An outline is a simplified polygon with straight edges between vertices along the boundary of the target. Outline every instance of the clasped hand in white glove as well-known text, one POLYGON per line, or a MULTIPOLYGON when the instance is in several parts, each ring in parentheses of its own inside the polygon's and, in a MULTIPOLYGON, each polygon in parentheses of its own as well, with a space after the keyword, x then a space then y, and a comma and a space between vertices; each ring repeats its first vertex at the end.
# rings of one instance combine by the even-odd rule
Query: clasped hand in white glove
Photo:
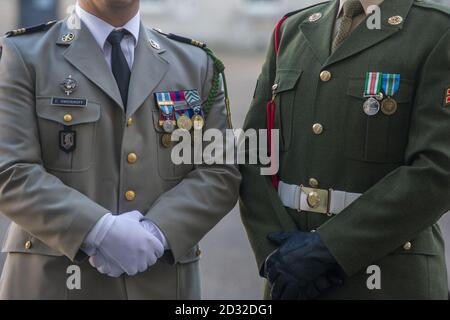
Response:
POLYGON ((101 273, 106 274, 112 277, 119 277, 122 273, 132 276, 138 273, 143 272, 156 263, 159 258, 164 254, 164 247, 160 240, 142 226, 141 222, 144 218, 140 212, 135 211, 115 216, 110 214, 104 217, 102 223, 106 227, 100 228, 104 231, 97 232, 93 245, 97 248, 95 255, 91 256, 89 260, 92 266, 96 268, 101 273))

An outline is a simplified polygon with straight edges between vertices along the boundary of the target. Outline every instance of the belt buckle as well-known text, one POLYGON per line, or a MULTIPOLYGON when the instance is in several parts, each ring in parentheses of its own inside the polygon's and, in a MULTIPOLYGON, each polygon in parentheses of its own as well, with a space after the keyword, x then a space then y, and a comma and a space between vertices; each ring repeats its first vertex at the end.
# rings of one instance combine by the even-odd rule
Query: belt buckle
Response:
POLYGON ((330 190, 310 188, 302 186, 300 186, 301 192, 304 192, 306 194, 307 198, 308 211, 316 213, 319 213, 330 216, 329 210, 330 196, 330 190))

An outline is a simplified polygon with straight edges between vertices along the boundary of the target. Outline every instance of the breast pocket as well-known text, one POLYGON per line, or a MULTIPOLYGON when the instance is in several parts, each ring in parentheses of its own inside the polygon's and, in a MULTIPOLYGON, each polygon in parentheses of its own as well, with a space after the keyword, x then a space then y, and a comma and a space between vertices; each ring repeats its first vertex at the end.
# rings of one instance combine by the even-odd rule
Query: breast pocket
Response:
POLYGON ((290 147, 293 133, 293 118, 297 89, 297 85, 301 76, 302 72, 301 70, 289 69, 278 69, 276 75, 274 90, 276 97, 275 101, 277 106, 275 118, 276 127, 281 131, 281 140, 280 151, 288 151, 290 147))
POLYGON ((349 158, 362 161, 382 163, 400 163, 404 162, 405 150, 408 142, 408 138, 413 97, 413 82, 402 78, 399 90, 393 98, 397 103, 397 109, 392 115, 387 115, 381 110, 374 115, 369 116, 364 111, 363 105, 367 99, 363 95, 365 78, 351 78, 349 82, 347 93, 347 98, 345 126, 345 153, 349 158))
MULTIPOLYGON (((172 158, 172 153, 173 149, 177 142, 169 143, 168 139, 170 139, 170 134, 166 133, 163 128, 159 124, 160 116, 159 111, 153 111, 153 123, 156 134, 157 156, 158 168, 159 174, 162 179, 169 180, 179 180, 185 177, 188 173, 194 169, 193 161, 192 157, 188 163, 179 164, 175 164, 172 158)), ((193 150, 191 147, 191 155, 193 154, 193 150)))
POLYGON ((40 137, 43 163, 45 167, 50 170, 64 172, 79 172, 88 170, 92 164, 95 153, 94 143, 96 135, 96 127, 100 118, 101 109, 99 104, 92 102, 87 102, 85 106, 62 106, 52 105, 52 97, 37 97, 36 108, 40 137))

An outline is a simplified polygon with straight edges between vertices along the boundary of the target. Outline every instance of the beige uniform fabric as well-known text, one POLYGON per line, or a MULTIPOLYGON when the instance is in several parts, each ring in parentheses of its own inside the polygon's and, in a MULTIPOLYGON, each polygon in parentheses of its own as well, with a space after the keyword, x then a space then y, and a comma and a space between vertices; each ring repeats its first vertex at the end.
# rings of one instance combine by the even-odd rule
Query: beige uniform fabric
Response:
MULTIPOLYGON (((0 284, 0 299, 200 299, 200 279, 198 265, 200 254, 197 243, 236 205, 240 175, 236 167, 224 165, 174 165, 171 161, 171 149, 161 145, 162 128, 158 124, 158 111, 153 94, 157 92, 198 89, 203 101, 208 98, 213 74, 212 60, 200 48, 176 42, 142 26, 135 54, 126 115, 115 80, 98 45, 86 27, 69 31, 65 22, 59 22, 47 30, 3 39, 3 55, 0 62, 0 198, 0 211, 13 221, 5 240, 3 251, 8 253, 0 284), (120 214, 138 209, 157 225, 166 236, 171 249, 158 263, 145 272, 133 277, 110 278, 99 274, 79 252, 85 237, 98 220, 106 213, 120 214), (69 154, 59 149, 59 133, 66 125, 77 133, 76 149, 69 154), (69 290, 66 285, 67 267, 75 263, 81 267, 81 290, 69 290), (55 106, 50 103, 53 97, 87 99, 86 107, 55 106), (59 85, 69 75, 78 82, 77 90, 67 97, 59 85), (137 154, 137 162, 132 164, 126 161, 129 153, 137 154), (135 200, 126 199, 125 194, 130 190, 135 192, 135 200), (63 36, 74 33, 74 41, 63 36), (67 122, 66 114, 71 116, 71 121, 67 122)), ((221 91, 214 104, 206 122, 206 128, 228 129, 224 97, 221 91)))

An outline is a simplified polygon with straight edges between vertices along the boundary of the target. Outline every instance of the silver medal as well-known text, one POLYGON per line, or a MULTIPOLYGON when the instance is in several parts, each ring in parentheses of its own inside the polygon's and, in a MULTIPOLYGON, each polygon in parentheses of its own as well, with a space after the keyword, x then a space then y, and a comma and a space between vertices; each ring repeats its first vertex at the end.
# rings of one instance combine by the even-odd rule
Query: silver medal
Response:
POLYGON ((376 99, 372 97, 369 98, 369 99, 365 101, 363 105, 363 109, 366 115, 371 116, 377 115, 380 110, 380 102, 376 99))
POLYGON ((172 133, 173 132, 175 128, 174 124, 172 120, 167 119, 167 120, 164 121, 163 126, 164 131, 168 133, 172 133))

